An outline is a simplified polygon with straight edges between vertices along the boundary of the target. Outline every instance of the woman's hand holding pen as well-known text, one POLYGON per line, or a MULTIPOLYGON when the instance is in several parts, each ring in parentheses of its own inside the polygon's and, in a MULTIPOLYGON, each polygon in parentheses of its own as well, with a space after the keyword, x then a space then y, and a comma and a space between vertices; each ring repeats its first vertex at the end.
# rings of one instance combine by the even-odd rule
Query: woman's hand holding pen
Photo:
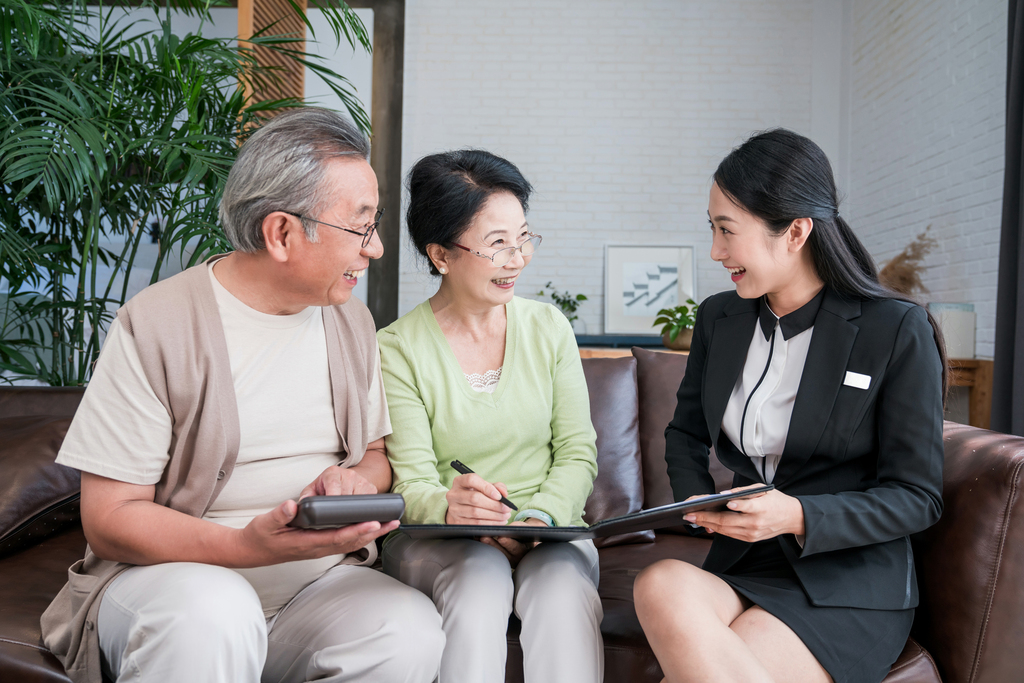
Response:
MULTIPOLYGON (((508 500, 508 491, 503 483, 491 484, 472 471, 455 477, 452 487, 446 495, 449 506, 445 522, 452 524, 503 525, 507 523, 512 510, 503 503, 502 499, 508 500)), ((534 547, 535 543, 525 544, 511 538, 503 537, 481 537, 480 542, 496 548, 504 554, 514 569, 525 553, 534 547)), ((526 520, 512 523, 512 525, 531 525, 548 526, 542 520, 531 518, 526 520)), ((463 470, 469 469, 459 464, 463 470)))
POLYGON ((502 483, 491 484, 475 473, 458 475, 453 481, 452 486, 446 495, 448 506, 445 521, 449 524, 506 525, 512 510, 499 501, 508 494, 502 483))
MULTIPOLYGON (((704 527, 709 531, 747 542, 755 542, 786 534, 804 535, 805 531, 803 509, 798 499, 783 493, 776 489, 754 497, 728 501, 729 512, 717 512, 705 511, 690 513, 684 516, 684 520, 704 527)), ((743 490, 738 488, 731 491, 743 490)))

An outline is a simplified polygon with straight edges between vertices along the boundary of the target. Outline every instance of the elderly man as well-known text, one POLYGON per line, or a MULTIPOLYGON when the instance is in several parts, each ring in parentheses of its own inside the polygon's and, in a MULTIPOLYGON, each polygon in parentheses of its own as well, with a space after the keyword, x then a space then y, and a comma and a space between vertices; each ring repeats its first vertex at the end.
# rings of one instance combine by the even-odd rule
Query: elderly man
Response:
POLYGON ((358 494, 389 490, 392 477, 382 438, 391 432, 371 315, 350 293, 372 259, 380 257, 378 190, 366 139, 341 117, 323 110, 302 109, 276 117, 246 141, 229 176, 219 212, 224 229, 235 250, 146 289, 119 310, 90 383, 57 460, 82 471, 82 521, 90 546, 41 620, 46 645, 60 658, 74 681, 129 680, 195 683, 205 681, 431 681, 437 673, 444 641, 437 609, 424 595, 368 567, 376 558, 374 539, 398 526, 371 522, 334 530, 304 531, 286 526, 298 509, 294 499, 313 494, 358 494))

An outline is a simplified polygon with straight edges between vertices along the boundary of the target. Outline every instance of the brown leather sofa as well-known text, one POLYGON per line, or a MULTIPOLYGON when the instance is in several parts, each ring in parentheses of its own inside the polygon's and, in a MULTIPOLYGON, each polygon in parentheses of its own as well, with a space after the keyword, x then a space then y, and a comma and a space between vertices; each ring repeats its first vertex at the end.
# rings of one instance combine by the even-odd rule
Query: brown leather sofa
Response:
MULTIPOLYGON (((1004 683, 1024 680, 1024 555, 1024 498, 1023 493, 1024 439, 949 423, 946 427, 945 510, 941 521, 914 541, 922 596, 912 636, 886 681, 945 681, 949 683, 1004 683)), ((65 581, 67 567, 82 556, 85 541, 78 519, 78 474, 51 463, 81 396, 77 389, 0 388, 0 681, 68 681, 57 661, 41 644, 38 617, 65 581)), ((635 349, 633 358, 584 360, 598 436, 600 474, 585 513, 589 521, 672 502, 665 472, 663 431, 674 409, 674 394, 685 368, 685 356, 635 349)), ((632 585, 637 572, 655 560, 673 556, 699 565, 711 542, 668 531, 609 539, 600 550, 607 682, 658 682, 662 676, 632 609, 632 585)), ((514 617, 510 623, 508 681, 522 681, 522 655, 517 636, 519 626, 514 617)), ((725 471, 715 472, 722 489, 730 483, 725 471)))

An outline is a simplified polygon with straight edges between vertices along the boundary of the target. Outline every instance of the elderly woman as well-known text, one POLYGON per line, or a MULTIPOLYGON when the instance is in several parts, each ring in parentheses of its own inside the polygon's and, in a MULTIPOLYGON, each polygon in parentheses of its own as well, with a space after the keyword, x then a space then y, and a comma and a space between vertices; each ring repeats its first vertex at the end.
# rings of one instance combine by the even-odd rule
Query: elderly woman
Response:
MULTIPOLYGON (((379 333, 384 381, 395 432, 386 441, 394 472, 393 490, 406 498, 406 524, 484 524, 581 525, 584 505, 596 475, 596 436, 591 422, 587 389, 573 333, 565 317, 552 306, 514 296, 516 281, 541 242, 524 219, 531 187, 513 163, 484 151, 467 150, 431 155, 419 161, 409 173, 410 203, 406 220, 412 241, 442 281, 435 295, 379 333), (475 473, 459 475, 449 464, 458 458, 475 473), (503 495, 520 509, 516 515, 500 501, 503 495)), ((599 681, 603 679, 602 610, 598 594, 598 555, 592 542, 543 543, 534 547, 503 537, 474 540, 413 540, 399 532, 388 538, 384 550, 384 571, 431 597, 440 611, 447 640, 440 671, 440 683, 504 681, 507 621, 512 611, 521 619, 526 680, 599 681)))

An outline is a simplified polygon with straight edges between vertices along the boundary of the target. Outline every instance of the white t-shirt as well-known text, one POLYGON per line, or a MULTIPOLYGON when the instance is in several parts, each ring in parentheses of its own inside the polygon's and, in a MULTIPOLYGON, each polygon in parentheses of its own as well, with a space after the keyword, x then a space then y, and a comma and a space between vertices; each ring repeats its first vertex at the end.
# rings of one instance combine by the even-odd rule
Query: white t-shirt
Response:
MULTIPOLYGON (((269 511, 288 498, 292 499, 341 457, 341 439, 336 426, 322 309, 313 306, 293 315, 268 315, 250 308, 230 294, 214 277, 211 263, 210 275, 225 334, 240 420, 240 446, 234 472, 204 518, 234 528, 242 528, 255 516, 269 511)), ((59 453, 57 463, 131 484, 152 485, 158 482, 168 461, 172 420, 146 380, 133 339, 116 320, 112 324, 96 369, 59 453)), ((367 546, 368 558, 341 555, 237 571, 254 585, 268 619, 303 588, 339 562, 370 563, 376 559, 375 544, 367 546)), ((391 433, 378 352, 367 398, 368 442, 391 433)), ((343 465, 356 465, 359 458, 349 458, 343 465)))

